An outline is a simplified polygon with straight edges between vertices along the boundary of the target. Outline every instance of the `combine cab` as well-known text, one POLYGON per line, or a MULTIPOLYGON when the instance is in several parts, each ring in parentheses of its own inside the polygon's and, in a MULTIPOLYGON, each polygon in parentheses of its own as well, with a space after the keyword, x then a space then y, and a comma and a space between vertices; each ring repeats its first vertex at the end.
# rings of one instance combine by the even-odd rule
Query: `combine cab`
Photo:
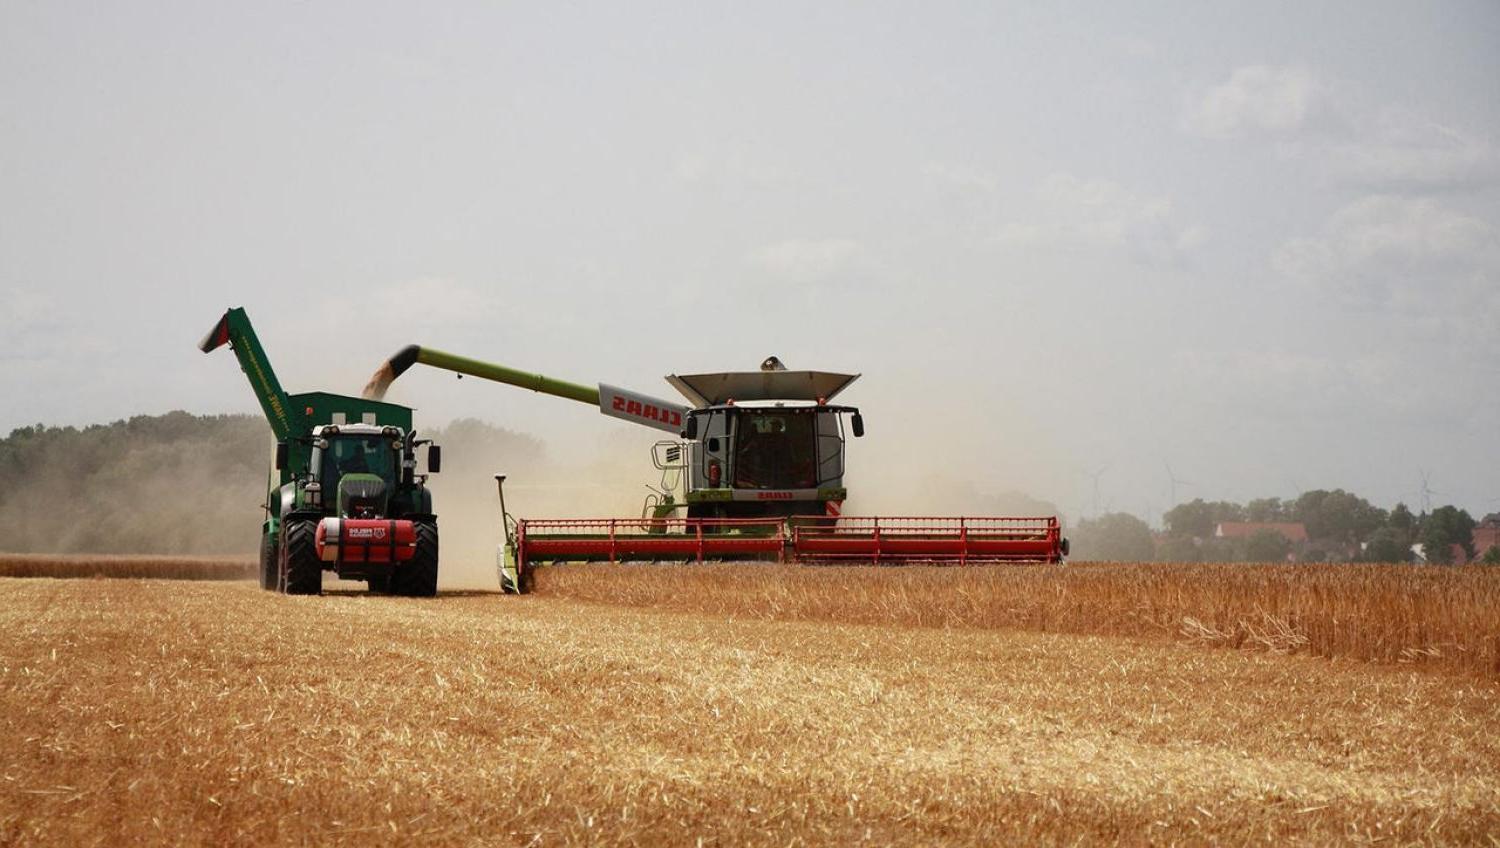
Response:
MULTIPOLYGON (((417 439, 411 427, 412 412, 408 407, 322 392, 285 394, 242 308, 227 311, 199 347, 207 353, 227 344, 232 347, 263 408, 277 442, 269 480, 262 533, 260 579, 262 588, 292 594, 320 594, 323 570, 332 571, 342 579, 366 581, 372 591, 415 596, 435 595, 438 571, 438 531, 425 476, 416 474, 418 448, 430 442, 417 439)), ((441 465, 438 446, 427 447, 428 472, 436 473, 441 465)))

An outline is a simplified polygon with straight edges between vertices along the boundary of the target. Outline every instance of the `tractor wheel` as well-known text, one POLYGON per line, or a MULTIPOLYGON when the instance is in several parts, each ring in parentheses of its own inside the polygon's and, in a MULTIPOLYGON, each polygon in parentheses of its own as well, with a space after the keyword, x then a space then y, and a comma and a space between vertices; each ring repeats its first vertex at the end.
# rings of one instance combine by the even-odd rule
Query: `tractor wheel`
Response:
POLYGON ((390 581, 391 590, 394 594, 413 597, 431 597, 436 596, 439 558, 439 539, 436 522, 416 522, 416 549, 413 558, 397 568, 390 581))
POLYGON ((320 595, 322 586, 322 563, 317 554, 315 539, 317 521, 289 521, 284 524, 281 560, 281 576, 283 591, 290 595, 320 595))
POLYGON ((275 591, 278 587, 279 552, 276 538, 267 532, 262 538, 259 579, 262 590, 275 591))

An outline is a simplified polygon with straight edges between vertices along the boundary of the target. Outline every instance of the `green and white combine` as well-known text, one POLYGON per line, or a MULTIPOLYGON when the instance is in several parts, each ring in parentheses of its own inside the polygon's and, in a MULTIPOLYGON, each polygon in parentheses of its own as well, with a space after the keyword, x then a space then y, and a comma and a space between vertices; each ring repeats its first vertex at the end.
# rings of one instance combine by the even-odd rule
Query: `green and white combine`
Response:
POLYGON ((381 400, 394 380, 418 363, 596 406, 601 413, 672 434, 653 448, 653 464, 664 473, 662 486, 646 503, 639 518, 514 520, 504 509, 503 476, 498 475, 506 541, 497 557, 500 582, 505 591, 523 591, 531 567, 545 563, 716 560, 884 562, 1060 561, 1067 549, 1056 518, 878 518, 843 516, 846 432, 860 438, 865 428, 858 408, 830 403, 859 375, 786 369, 776 357, 767 358, 758 370, 669 375, 665 379, 689 401, 689 406, 606 384, 587 386, 416 345, 405 347, 378 369, 364 391, 368 399, 381 400))

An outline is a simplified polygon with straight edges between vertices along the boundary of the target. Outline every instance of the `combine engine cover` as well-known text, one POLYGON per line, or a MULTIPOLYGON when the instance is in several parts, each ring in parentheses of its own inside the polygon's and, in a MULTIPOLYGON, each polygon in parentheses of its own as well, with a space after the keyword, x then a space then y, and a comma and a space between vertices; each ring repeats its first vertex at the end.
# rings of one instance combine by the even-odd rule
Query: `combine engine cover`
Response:
POLYGON ((330 563, 396 563, 412 559, 416 551, 416 530, 414 521, 404 520, 330 518, 322 519, 318 526, 315 538, 316 549, 321 560, 330 563))

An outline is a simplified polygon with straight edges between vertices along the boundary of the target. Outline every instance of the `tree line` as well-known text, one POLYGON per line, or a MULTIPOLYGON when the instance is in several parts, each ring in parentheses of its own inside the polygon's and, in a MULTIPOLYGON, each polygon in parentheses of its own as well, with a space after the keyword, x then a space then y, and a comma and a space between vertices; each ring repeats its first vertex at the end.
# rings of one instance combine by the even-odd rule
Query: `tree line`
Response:
MULTIPOLYGON (((257 551, 273 454, 272 432, 263 417, 246 415, 198 415, 176 411, 161 415, 147 415, 86 427, 33 425, 15 429, 0 442, 0 526, 7 529, 0 550, 17 553, 244 554, 257 551)), ((423 430, 423 436, 439 438, 454 457, 480 458, 499 467, 533 464, 544 455, 541 441, 472 419, 460 419, 441 431, 423 430)))
POLYGON ((1197 500, 1177 505, 1163 514, 1163 530, 1155 533, 1143 520, 1129 513, 1115 512, 1081 520, 1071 531, 1073 548, 1077 559, 1192 562, 1281 561, 1291 556, 1302 562, 1408 562, 1414 559, 1413 545, 1421 545, 1427 563, 1453 563, 1457 547, 1471 562, 1479 554, 1485 563, 1500 564, 1500 545, 1476 552, 1474 542, 1475 519, 1466 511, 1448 504, 1424 513, 1415 513, 1403 502, 1387 510, 1343 489, 1316 489, 1287 500, 1273 497, 1250 500, 1246 503, 1197 500), (1217 527, 1224 522, 1299 524, 1305 528, 1307 541, 1294 542, 1278 530, 1264 527, 1244 537, 1226 538, 1214 535, 1217 527))

